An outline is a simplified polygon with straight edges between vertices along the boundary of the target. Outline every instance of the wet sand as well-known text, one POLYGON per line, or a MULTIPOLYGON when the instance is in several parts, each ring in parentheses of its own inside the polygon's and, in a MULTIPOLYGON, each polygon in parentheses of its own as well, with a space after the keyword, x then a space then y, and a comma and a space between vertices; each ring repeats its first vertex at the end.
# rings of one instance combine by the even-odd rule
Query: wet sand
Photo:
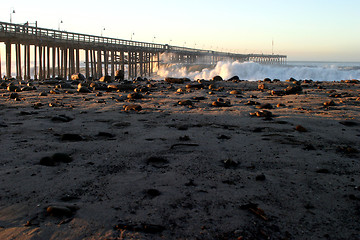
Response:
MULTIPOLYGON (((1 136, 0 165, 0 239, 360 239, 360 84, 355 81, 349 83, 333 82, 255 82, 235 81, 204 81, 199 85, 195 82, 172 84, 162 81, 140 81, 115 87, 120 91, 105 90, 108 84, 86 93, 78 93, 76 83, 66 84, 60 81, 32 82, 29 91, 9 92, 6 88, 11 81, 2 82, 0 92, 0 132, 1 136), (291 85, 294 91, 282 91, 291 85), (133 92, 135 87, 138 94, 127 95, 133 92)), ((89 85, 83 84, 85 92, 89 85)))

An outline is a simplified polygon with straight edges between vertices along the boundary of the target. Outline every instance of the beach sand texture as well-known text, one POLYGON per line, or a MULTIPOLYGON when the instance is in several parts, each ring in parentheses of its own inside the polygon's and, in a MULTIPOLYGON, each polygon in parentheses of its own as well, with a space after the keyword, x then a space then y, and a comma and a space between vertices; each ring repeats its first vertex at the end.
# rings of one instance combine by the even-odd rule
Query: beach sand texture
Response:
MULTIPOLYGON (((76 85, 53 80, 33 83, 26 91, 11 92, 6 89, 10 81, 2 82, 0 93, 0 239, 360 239, 360 85, 357 81, 343 82, 294 82, 208 81, 173 84, 162 81, 136 81, 126 85, 113 84, 113 91, 106 90, 107 85, 96 85, 98 90, 92 90, 88 84, 82 84, 82 94, 76 85), (282 91, 291 85, 294 91, 282 91)), ((23 87, 16 82, 12 90, 23 87)))

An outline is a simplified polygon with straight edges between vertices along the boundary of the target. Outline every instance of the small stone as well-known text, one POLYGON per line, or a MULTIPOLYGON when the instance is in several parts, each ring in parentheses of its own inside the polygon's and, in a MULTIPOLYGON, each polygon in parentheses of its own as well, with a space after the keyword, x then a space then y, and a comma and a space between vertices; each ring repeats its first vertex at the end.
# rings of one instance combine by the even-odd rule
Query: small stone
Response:
POLYGON ((359 123, 352 121, 340 121, 339 123, 345 126, 347 126, 351 127, 359 125, 359 123))
POLYGON ((77 141, 81 141, 84 139, 78 134, 63 134, 61 137, 61 141, 71 141, 75 142, 77 141))
POLYGON ((355 154, 359 152, 358 150, 353 147, 349 146, 339 146, 337 149, 337 151, 342 153, 349 154, 355 154))
POLYGON ((232 92, 231 90, 229 94, 233 95, 237 95, 241 94, 241 92, 237 90, 232 90, 232 92))
POLYGON ((19 94, 15 92, 12 92, 10 95, 10 99, 14 99, 19 98, 19 94))
POLYGON ((139 88, 135 88, 134 91, 134 92, 141 93, 146 93, 150 91, 151 90, 147 87, 137 87, 139 88))
POLYGON ((259 117, 270 118, 273 116, 271 112, 266 110, 261 110, 259 111, 258 111, 254 113, 250 113, 251 116, 255 116, 259 117))
POLYGON ((45 166, 55 166, 58 164, 50 157, 44 157, 40 160, 39 164, 45 166))
POLYGON ((53 89, 48 92, 51 94, 60 94, 61 92, 57 89, 53 89))
POLYGON ((301 86, 295 85, 297 86, 289 86, 284 90, 285 92, 285 94, 296 94, 302 92, 302 90, 303 90, 301 86))
POLYGON ((104 132, 100 132, 96 135, 99 137, 108 138, 113 138, 117 135, 111 134, 113 133, 104 132))
POLYGON ((190 84, 186 85, 186 88, 189 89, 200 89, 204 88, 204 85, 202 84, 190 84))
POLYGON ((141 111, 142 109, 141 105, 135 104, 132 104, 128 105, 124 105, 124 110, 127 111, 141 111))
POLYGON ((273 109, 273 106, 269 103, 265 103, 267 104, 262 104, 256 107, 256 108, 261 109, 273 109))
POLYGON ((72 162, 73 160, 68 154, 62 153, 55 153, 52 157, 53 161, 57 162, 68 163, 72 162))
POLYGON ((73 211, 67 207, 61 206, 48 206, 46 212, 47 210, 47 213, 53 216, 60 217, 66 216, 68 217, 73 215, 73 211))
POLYGON ((319 169, 315 171, 317 172, 315 173, 322 173, 327 174, 331 172, 327 169, 319 169))
POLYGON ((181 84, 184 83, 185 79, 183 78, 177 78, 167 77, 166 79, 165 77, 165 82, 177 84, 181 84))
POLYGON ((185 93, 187 90, 183 88, 179 88, 178 90, 177 88, 177 93, 185 93))
POLYGON ((65 115, 58 115, 60 116, 53 117, 51 120, 55 122, 69 122, 73 120, 74 119, 65 115))
POLYGON ((219 107, 230 107, 230 102, 229 101, 225 102, 220 101, 218 100, 219 101, 214 101, 212 104, 212 106, 219 107))
POLYGON ((195 97, 197 96, 193 97, 193 100, 200 101, 200 100, 204 100, 207 98, 205 97, 195 97))
POLYGON ((295 128, 296 131, 301 132, 307 132, 307 129, 300 125, 297 125, 295 128))
POLYGON ((133 99, 131 100, 138 99, 142 99, 143 97, 143 95, 137 92, 134 92, 127 95, 128 100, 129 99, 133 99))
POLYGON ((154 198, 161 195, 161 192, 159 190, 155 189, 149 189, 144 192, 151 198, 154 198))
POLYGON ((230 137, 225 135, 221 135, 217 137, 217 139, 222 140, 228 140, 232 138, 230 137))
POLYGON ((237 168, 239 164, 238 162, 231 159, 227 159, 223 161, 224 167, 227 169, 233 169, 237 168))
POLYGON ((336 106, 335 102, 332 100, 331 101, 325 102, 322 104, 326 107, 331 106, 336 106))
POLYGON ((260 105, 260 103, 255 101, 250 101, 252 100, 249 101, 243 105, 260 105))
POLYGON ((146 162, 148 165, 152 165, 152 166, 160 168, 160 167, 164 167, 168 162, 168 160, 162 157, 151 157, 147 159, 146 162))
POLYGON ((42 92, 38 95, 41 96, 46 96, 49 95, 45 92, 42 92))
POLYGON ((92 91, 88 88, 84 86, 81 86, 80 89, 79 87, 77 91, 80 93, 91 93, 92 91))
POLYGON ((263 82, 267 82, 271 83, 273 81, 269 78, 265 78, 263 81, 263 82))
POLYGON ((286 94, 287 93, 283 90, 272 90, 271 93, 271 95, 276 96, 282 96, 286 94))
POLYGON ((316 149, 313 145, 309 143, 310 144, 305 144, 304 148, 302 149, 310 151, 311 150, 316 150, 316 149))
POLYGON ((116 122, 112 124, 113 127, 118 128, 125 128, 130 126, 132 124, 129 122, 116 122))
POLYGON ((261 175, 257 175, 255 179, 257 180, 255 181, 265 181, 266 179, 265 175, 263 174, 259 174, 261 175))
POLYGON ((188 100, 182 100, 184 101, 180 101, 179 100, 178 105, 185 106, 192 106, 193 105, 192 101, 188 100))
POLYGON ((266 85, 262 83, 263 84, 259 84, 258 87, 259 90, 263 90, 267 89, 267 86, 266 85))
POLYGON ((190 137, 186 135, 184 136, 179 137, 179 140, 182 141, 190 141, 190 137))

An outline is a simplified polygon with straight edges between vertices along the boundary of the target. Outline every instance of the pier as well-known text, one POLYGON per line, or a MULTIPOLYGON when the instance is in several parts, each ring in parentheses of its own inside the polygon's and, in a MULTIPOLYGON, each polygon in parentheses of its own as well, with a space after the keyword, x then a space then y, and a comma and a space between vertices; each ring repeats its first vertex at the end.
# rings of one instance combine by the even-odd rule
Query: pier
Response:
MULTIPOLYGON (((83 73, 86 78, 98 79, 103 76, 108 75, 114 80, 117 69, 124 71, 129 79, 139 76, 144 77, 150 77, 164 62, 161 56, 166 55, 167 63, 200 64, 215 64, 219 61, 227 60, 244 62, 251 61, 266 64, 286 64, 287 55, 241 54, 184 47, 162 44, 134 41, 77 33, 41 28, 27 24, 14 24, 0 21, 0 43, 5 43, 6 78, 14 77, 19 80, 38 79, 46 79, 58 77, 63 78, 70 78, 73 73, 83 73), (15 69, 11 64, 15 63, 15 69), (11 75, 14 71, 16 76, 11 75)), ((2 61, 0 51, 0 73, 2 73, 1 65, 2 61)))

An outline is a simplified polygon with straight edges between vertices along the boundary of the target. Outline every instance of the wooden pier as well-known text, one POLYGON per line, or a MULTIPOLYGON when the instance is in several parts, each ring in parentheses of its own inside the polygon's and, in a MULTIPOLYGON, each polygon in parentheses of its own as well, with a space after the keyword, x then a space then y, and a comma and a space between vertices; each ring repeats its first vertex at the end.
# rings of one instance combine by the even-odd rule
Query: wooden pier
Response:
MULTIPOLYGON (((75 33, 42 28, 31 26, 27 24, 21 25, 4 22, 0 22, 0 42, 5 43, 6 78, 16 77, 16 79, 46 79, 58 77, 63 78, 68 78, 75 73, 82 73, 88 78, 98 79, 103 76, 108 75, 114 80, 116 70, 123 70, 129 79, 139 76, 144 77, 150 77, 164 62, 161 57, 165 54, 167 59, 167 63, 202 64, 215 64, 219 61, 229 60, 233 61, 237 60, 241 62, 250 61, 266 64, 285 64, 287 56, 283 55, 241 54, 222 52, 207 50, 174 46, 166 44, 161 44, 133 41, 75 33), (14 68, 16 76, 11 75, 14 68), (15 68, 11 65, 15 61, 15 68)), ((1 51, 0 54, 0 74, 2 73, 1 64, 1 51)))

